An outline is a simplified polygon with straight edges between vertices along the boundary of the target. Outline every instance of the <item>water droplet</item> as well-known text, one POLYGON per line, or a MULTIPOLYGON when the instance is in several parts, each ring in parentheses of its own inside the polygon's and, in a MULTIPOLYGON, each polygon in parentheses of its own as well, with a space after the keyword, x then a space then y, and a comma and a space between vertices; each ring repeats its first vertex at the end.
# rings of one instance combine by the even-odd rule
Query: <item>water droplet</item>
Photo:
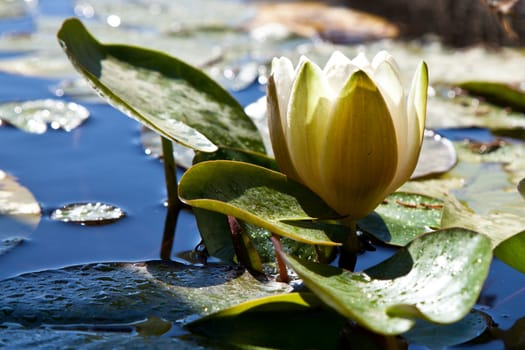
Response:
POLYGON ((95 203, 77 203, 69 204, 61 208, 57 209, 51 213, 51 219, 59 221, 75 223, 83 225, 100 225, 112 223, 124 217, 125 213, 123 210, 117 207, 102 203, 97 202, 95 203))

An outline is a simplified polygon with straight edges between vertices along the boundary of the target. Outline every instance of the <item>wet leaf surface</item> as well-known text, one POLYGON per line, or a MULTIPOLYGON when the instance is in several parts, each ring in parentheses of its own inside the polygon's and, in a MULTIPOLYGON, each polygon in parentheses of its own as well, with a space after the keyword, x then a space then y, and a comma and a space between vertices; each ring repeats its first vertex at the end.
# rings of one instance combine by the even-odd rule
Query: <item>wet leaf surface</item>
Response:
POLYGON ((47 99, 42 100, 34 100, 19 102, 12 102, 0 104, 0 121, 6 122, 24 131, 37 134, 45 133, 48 129, 48 124, 53 130, 62 129, 68 132, 76 128, 84 122, 90 115, 89 111, 83 106, 73 102, 66 102, 61 100, 47 99))
POLYGON ((380 334, 399 334, 407 331, 414 326, 415 319, 419 318, 436 323, 450 324, 459 321, 468 314, 476 301, 488 272, 492 257, 490 242, 485 236, 461 229, 450 229, 421 236, 387 260, 362 272, 354 273, 327 265, 312 263, 286 255, 287 264, 304 280, 305 285, 315 293, 326 304, 344 316, 357 321, 360 325, 380 334))
POLYGON ((72 267, 27 274, 0 282, 2 297, 0 301, 0 323, 12 323, 34 327, 42 325, 95 325, 104 331, 104 325, 133 323, 154 316, 174 322, 202 316, 253 298, 288 292, 291 288, 285 284, 274 282, 259 282, 244 270, 222 265, 208 265, 204 267, 187 266, 169 262, 148 262, 132 264, 104 263, 72 267))
POLYGON ((459 87, 463 88, 473 95, 482 97, 488 101, 502 107, 507 107, 520 112, 525 112, 525 91, 517 86, 512 86, 508 84, 479 81, 467 81, 459 84, 459 87))
POLYGON ((396 192, 387 197, 384 202, 377 207, 373 213, 359 221, 358 224, 361 229, 383 242, 393 245, 404 246, 418 236, 423 234, 431 230, 440 228, 444 207, 444 202, 438 199, 409 193, 396 192))
POLYGON ((50 215, 51 219, 59 221, 84 225, 100 225, 109 224, 125 217, 125 212, 120 208, 108 204, 97 202, 92 202, 88 203, 74 203, 63 206, 62 208, 56 209, 50 215))
POLYGON ((102 45, 89 33, 79 20, 73 18, 65 21, 58 34, 59 41, 73 64, 93 85, 96 91, 110 103, 130 117, 135 119, 167 138, 195 149, 207 152, 215 151, 219 145, 264 152, 264 147, 255 127, 236 100, 217 84, 200 71, 177 59, 158 52, 135 47, 119 45, 102 45))
POLYGON ((179 186, 179 196, 183 202, 195 207, 215 211, 226 215, 230 215, 247 222, 264 228, 275 233, 304 243, 326 245, 335 245, 346 237, 346 227, 318 222, 312 219, 319 218, 336 218, 338 215, 321 201, 319 197, 301 185, 290 180, 283 174, 257 166, 241 162, 227 161, 210 161, 197 164, 189 169, 181 179, 179 186))

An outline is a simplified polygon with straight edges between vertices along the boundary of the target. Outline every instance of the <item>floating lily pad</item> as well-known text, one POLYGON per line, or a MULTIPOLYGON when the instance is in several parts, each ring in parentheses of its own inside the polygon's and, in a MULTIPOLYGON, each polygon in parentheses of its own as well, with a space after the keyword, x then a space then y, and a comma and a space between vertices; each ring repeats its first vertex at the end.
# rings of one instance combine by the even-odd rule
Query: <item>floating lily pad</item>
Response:
POLYGON ((75 203, 66 205, 62 208, 56 209, 51 213, 51 219, 58 221, 66 222, 84 225, 103 225, 112 223, 124 217, 125 213, 122 209, 115 206, 110 205, 98 202, 94 202, 90 203, 75 203))
POLYGON ((491 241, 485 236, 461 229, 450 229, 430 233, 413 240, 409 245, 384 262, 362 272, 354 273, 327 265, 313 263, 285 255, 286 262, 304 281, 307 287, 326 304, 344 316, 357 321, 360 325, 378 333, 390 335, 403 333, 413 327, 417 318, 435 323, 446 324, 457 322, 467 315, 476 301, 488 272, 492 258, 491 241))
POLYGON ((324 245, 337 245, 345 239, 347 234, 347 227, 319 222, 315 218, 335 218, 339 216, 330 208, 315 194, 303 186, 287 178, 284 174, 247 163, 231 161, 209 161, 197 164, 188 170, 180 180, 179 189, 179 196, 183 202, 192 206, 234 216, 249 223, 265 228, 272 232, 304 243, 324 245))
POLYGON ((525 112, 525 92, 517 87, 507 84, 494 82, 474 81, 459 83, 459 86, 474 95, 483 97, 488 101, 503 107, 508 107, 518 111, 525 112))
POLYGON ((62 129, 69 132, 77 127, 85 121, 90 115, 89 111, 84 107, 73 102, 66 102, 61 100, 47 99, 42 100, 35 100, 20 102, 13 102, 0 104, 0 120, 8 123, 22 130, 32 133, 40 134, 45 133, 48 129, 48 124, 53 130, 62 129))
POLYGON ((425 130, 424 137, 420 154, 416 168, 411 176, 411 179, 419 178, 444 173, 450 170, 457 163, 457 157, 453 142, 430 130, 425 130))
POLYGON ((451 346, 461 344, 476 338, 482 334, 489 326, 490 319, 489 316, 479 311, 474 310, 461 320, 455 323, 448 325, 439 325, 430 323, 420 320, 418 320, 413 328, 402 335, 412 344, 417 344, 425 346, 429 349, 434 350, 441 350, 451 346))
POLYGON ((518 190, 522 197, 525 199, 525 179, 523 179, 519 182, 518 186, 518 190))
POLYGON ((421 195, 408 193, 396 192, 387 197, 382 204, 377 207, 373 213, 362 219, 358 223, 359 227, 376 238, 386 243, 393 245, 404 246, 418 236, 432 230, 440 228, 444 207, 444 202, 438 199, 421 195))
MULTIPOLYGON (((145 127, 141 127, 141 142, 144 148, 146 154, 154 158, 162 158, 162 151, 161 136, 155 132, 145 127)), ((191 148, 185 147, 177 143, 173 142, 173 154, 177 165, 185 168, 189 168, 192 164, 195 153, 191 148)))
POLYGON ((0 300, 0 324, 17 323, 24 326, 55 325, 93 325, 103 330, 105 325, 118 324, 127 324, 140 321, 153 316, 172 322, 179 322, 203 316, 248 300, 270 295, 289 292, 291 288, 286 284, 275 282, 260 282, 242 269, 229 266, 209 264, 203 267, 188 266, 172 262, 147 262, 131 264, 117 263, 93 264, 26 274, 6 280, 0 281, 2 296, 0 300))
POLYGON ((4 172, 0 170, 0 256, 24 242, 27 238, 36 228, 40 220, 41 214, 40 206, 30 191, 16 182, 15 180, 4 172))

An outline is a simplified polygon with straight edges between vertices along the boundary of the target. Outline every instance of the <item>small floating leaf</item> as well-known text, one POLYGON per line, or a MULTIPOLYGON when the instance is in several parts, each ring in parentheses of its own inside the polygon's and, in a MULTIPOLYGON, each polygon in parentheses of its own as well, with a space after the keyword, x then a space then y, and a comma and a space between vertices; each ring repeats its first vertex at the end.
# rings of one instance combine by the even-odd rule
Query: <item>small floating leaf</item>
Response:
POLYGON ((444 208, 444 202, 438 199, 417 194, 397 192, 387 197, 382 204, 377 207, 373 213, 364 218, 359 221, 359 227, 376 238, 386 243, 394 245, 403 246, 407 244, 418 236, 433 229, 437 229, 441 227, 441 220, 444 208))
POLYGON ((420 318, 434 323, 449 324, 459 321, 468 314, 478 297, 489 269, 492 257, 490 240, 485 236, 463 229, 448 229, 427 234, 417 238, 386 261, 362 272, 354 273, 328 265, 314 263, 287 256, 285 258, 290 267, 304 280, 305 285, 309 288, 325 303, 344 316, 375 332, 387 335, 399 334, 407 331, 414 326, 415 319, 420 318))
POLYGON ((525 178, 521 180, 518 185, 518 190, 522 197, 525 199, 525 178))
POLYGON ((457 157, 453 142, 430 130, 425 130, 425 134, 419 159, 415 170, 411 177, 412 179, 419 178, 435 174, 441 174, 446 172, 452 168, 457 162, 457 157))
POLYGON ((18 128, 31 133, 41 134, 46 132, 49 124, 52 129, 62 129, 69 132, 77 127, 85 121, 90 115, 89 111, 84 107, 73 102, 66 102, 61 100, 47 99, 42 100, 36 100, 21 102, 14 102, 4 103, 0 105, 0 120, 4 121, 18 128))
POLYGON ((59 221, 75 223, 85 225, 100 225, 112 223, 124 217, 126 213, 121 209, 114 206, 98 202, 93 203, 77 203, 69 204, 61 208, 54 210, 51 214, 51 219, 59 221))
POLYGON ((180 180, 179 189, 179 197, 186 203, 192 206, 234 216, 251 224, 262 227, 272 232, 304 243, 326 245, 336 245, 346 237, 347 229, 342 226, 324 223, 313 220, 317 218, 334 218, 339 216, 331 209, 315 194, 303 186, 287 178, 284 174, 247 163, 231 161, 206 161, 198 164, 190 168, 180 180))
POLYGON ((507 239, 502 242, 495 248, 494 253, 495 256, 510 266, 523 273, 525 273, 525 230, 507 239))

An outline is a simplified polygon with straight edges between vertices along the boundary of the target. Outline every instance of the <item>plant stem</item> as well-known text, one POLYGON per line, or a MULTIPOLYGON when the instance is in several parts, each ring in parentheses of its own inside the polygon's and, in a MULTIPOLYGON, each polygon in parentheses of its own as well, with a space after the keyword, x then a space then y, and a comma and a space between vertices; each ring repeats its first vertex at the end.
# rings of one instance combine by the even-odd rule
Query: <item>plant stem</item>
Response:
POLYGON ((161 259, 166 260, 170 260, 172 247, 174 240, 176 226, 178 217, 182 204, 178 197, 178 187, 175 161, 173 155, 173 148, 172 141, 162 136, 161 137, 163 156, 164 169, 167 193, 167 212, 161 248, 161 259))
POLYGON ((272 234, 271 239, 272 243, 274 246, 275 253, 277 266, 279 275, 279 280, 282 282, 286 283, 290 282, 290 278, 288 274, 286 264, 281 255, 283 251, 283 249, 281 241, 279 236, 275 234, 272 234))
POLYGON ((343 244, 341 251, 339 262, 339 266, 348 270, 353 271, 355 267, 357 259, 357 255, 361 248, 359 239, 357 235, 357 225, 356 221, 352 220, 345 220, 343 221, 349 229, 347 240, 343 244))

